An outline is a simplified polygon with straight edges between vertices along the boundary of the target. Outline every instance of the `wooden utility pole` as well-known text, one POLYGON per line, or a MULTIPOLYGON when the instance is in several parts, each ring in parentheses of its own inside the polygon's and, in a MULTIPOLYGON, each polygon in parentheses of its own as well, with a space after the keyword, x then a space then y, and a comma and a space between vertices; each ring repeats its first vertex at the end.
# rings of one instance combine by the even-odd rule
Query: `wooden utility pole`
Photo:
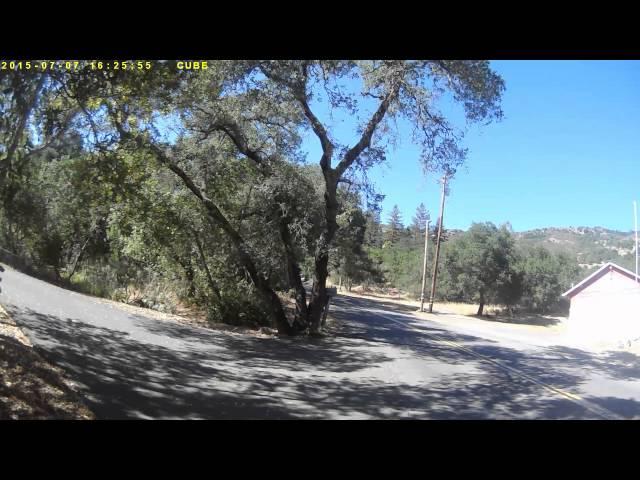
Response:
POLYGON ((444 210, 445 197, 447 178, 446 172, 442 179, 442 187, 441 200, 440 213, 438 225, 438 230, 434 263, 430 296, 429 303, 428 312, 432 313, 436 285, 438 264, 439 258, 441 239, 444 210))
POLYGON ((424 252, 423 270, 422 279, 421 298, 420 296, 421 304, 420 311, 423 312, 424 310, 424 296, 425 292, 426 280, 427 273, 426 273, 428 253, 428 243, 429 229, 430 219, 431 218, 427 217, 426 224, 424 252))

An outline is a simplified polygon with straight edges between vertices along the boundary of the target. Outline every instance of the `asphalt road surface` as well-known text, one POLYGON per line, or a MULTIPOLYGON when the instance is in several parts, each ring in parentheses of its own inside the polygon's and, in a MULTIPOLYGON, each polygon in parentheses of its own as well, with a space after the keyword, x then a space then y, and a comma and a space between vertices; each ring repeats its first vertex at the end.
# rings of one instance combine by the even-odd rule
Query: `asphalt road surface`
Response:
POLYGON ((332 334, 325 338, 264 338, 192 327, 169 320, 157 320, 84 295, 64 290, 20 273, 8 267, 2 275, 0 302, 45 357, 64 368, 80 388, 90 408, 102 419, 604 419, 640 418, 640 365, 636 356, 625 352, 594 353, 561 345, 529 345, 521 339, 498 338, 474 329, 472 333, 437 322, 415 318, 408 307, 339 295, 332 303, 332 334))

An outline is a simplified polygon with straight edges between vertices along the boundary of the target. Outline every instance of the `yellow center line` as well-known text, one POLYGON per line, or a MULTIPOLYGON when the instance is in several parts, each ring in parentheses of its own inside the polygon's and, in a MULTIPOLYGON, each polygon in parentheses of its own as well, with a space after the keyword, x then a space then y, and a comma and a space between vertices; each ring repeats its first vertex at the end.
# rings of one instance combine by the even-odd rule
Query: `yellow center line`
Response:
POLYGON ((443 339, 435 333, 426 333, 422 330, 414 328, 407 324, 383 314, 377 313, 377 315, 400 325, 418 333, 436 338, 439 342, 464 351, 475 357, 490 363, 504 370, 508 371, 528 380, 552 392, 560 395, 580 405, 591 412, 605 419, 613 419, 618 420, 624 418, 607 409, 584 399, 577 395, 546 384, 515 368, 503 364, 489 357, 478 353, 459 343, 452 341, 443 339))

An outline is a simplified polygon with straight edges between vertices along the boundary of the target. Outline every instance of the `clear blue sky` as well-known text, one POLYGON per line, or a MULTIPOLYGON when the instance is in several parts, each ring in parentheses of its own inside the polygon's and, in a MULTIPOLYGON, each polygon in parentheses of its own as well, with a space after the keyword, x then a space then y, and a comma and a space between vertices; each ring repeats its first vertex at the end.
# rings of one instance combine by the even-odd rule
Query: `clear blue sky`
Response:
MULTIPOLYGON (((625 231, 633 229, 633 199, 640 201, 640 61, 494 61, 491 66, 505 79, 506 89, 503 99, 504 118, 501 122, 469 129, 464 145, 469 148, 467 168, 459 172, 452 183, 445 209, 445 228, 467 229, 473 221, 510 222, 516 231, 553 226, 598 226, 625 231)), ((385 194, 382 217, 385 222, 393 205, 397 203, 408 225, 418 204, 424 202, 435 220, 439 209, 439 188, 433 176, 425 177, 419 164, 417 148, 405 139, 396 151, 389 154, 388 165, 375 167, 370 175, 380 193, 385 194)), ((318 140, 311 134, 304 143, 311 161, 320 153, 318 140)), ((354 138, 349 120, 339 125, 336 134, 342 139, 354 138)))

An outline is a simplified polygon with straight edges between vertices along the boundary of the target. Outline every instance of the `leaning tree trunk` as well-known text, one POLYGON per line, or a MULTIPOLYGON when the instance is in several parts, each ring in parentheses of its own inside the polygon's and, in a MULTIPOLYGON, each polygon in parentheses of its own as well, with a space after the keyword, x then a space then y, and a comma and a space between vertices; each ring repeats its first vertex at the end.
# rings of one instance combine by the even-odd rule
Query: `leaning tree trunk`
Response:
POLYGON ((219 288, 213 279, 212 275, 208 266, 204 252, 203 247, 198 234, 194 229, 191 229, 192 234, 196 244, 202 266, 205 272, 210 291, 216 296, 221 308, 223 308, 222 296, 219 288))
POLYGON ((269 283, 263 276, 259 274, 256 266, 247 250, 247 246, 244 240, 231 225, 212 202, 202 194, 201 198, 206 208, 210 218, 222 228, 231 242, 235 249, 240 263, 248 274, 256 289, 259 296, 270 306, 270 310, 275 321, 278 332, 287 335, 292 335, 294 330, 288 321, 280 299, 269 283))
POLYGON ((258 295, 264 302, 270 306, 270 311, 275 321, 278 332, 287 335, 292 335, 295 331, 288 321, 280 299, 267 280, 259 272, 249 252, 245 241, 220 210, 216 204, 197 186, 185 171, 172 161, 162 149, 153 143, 147 143, 142 136, 133 136, 123 129, 122 125, 116 123, 120 135, 125 139, 131 139, 141 148, 150 148, 155 154, 158 161, 169 169, 181 179, 184 184, 204 206, 208 217, 213 223, 221 228, 236 251, 239 262, 248 274, 256 289, 258 295))
MULTIPOLYGON (((72 266, 71 271, 68 275, 67 280, 70 282, 78 267, 86 249, 90 241, 95 234, 101 219, 97 219, 93 225, 90 229, 88 234, 76 257, 72 266)), ((104 217, 102 220, 104 221, 104 217)))
POLYGON ((477 316, 482 316, 483 312, 483 309, 485 304, 485 300, 483 295, 481 293, 480 299, 479 308, 478 306, 477 316))
POLYGON ((77 268, 79 265, 85 250, 92 236, 88 236, 90 237, 87 237, 80 250, 76 256, 71 270, 67 277, 67 281, 71 282, 71 280, 75 273, 77 268))

